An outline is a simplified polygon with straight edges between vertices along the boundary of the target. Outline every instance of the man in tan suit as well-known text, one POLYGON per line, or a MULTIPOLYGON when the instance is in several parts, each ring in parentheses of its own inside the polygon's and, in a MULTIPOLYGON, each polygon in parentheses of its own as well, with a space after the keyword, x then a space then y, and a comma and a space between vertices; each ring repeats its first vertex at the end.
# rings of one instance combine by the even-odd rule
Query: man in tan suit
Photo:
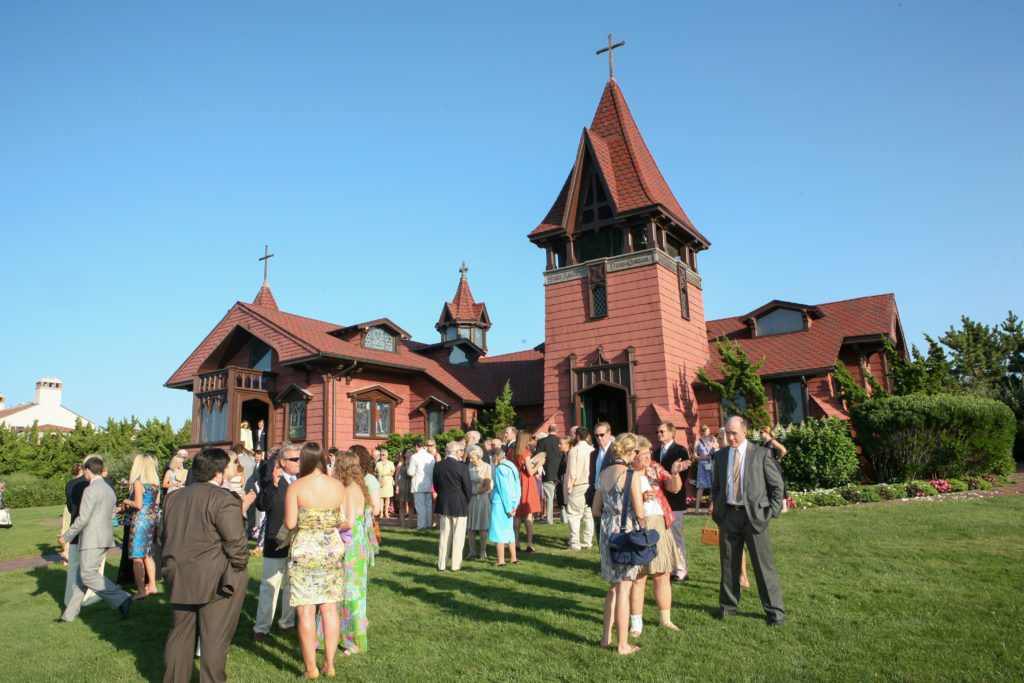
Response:
POLYGON ((202 639, 200 670, 200 681, 225 681, 228 648, 235 632, 248 582, 247 565, 249 556, 244 515, 256 494, 248 493, 243 501, 228 489, 221 488, 229 457, 222 449, 207 449, 196 455, 192 468, 194 483, 166 499, 160 536, 163 549, 162 575, 169 587, 168 598, 172 608, 172 621, 165 648, 165 683, 191 681, 198 632, 202 639))

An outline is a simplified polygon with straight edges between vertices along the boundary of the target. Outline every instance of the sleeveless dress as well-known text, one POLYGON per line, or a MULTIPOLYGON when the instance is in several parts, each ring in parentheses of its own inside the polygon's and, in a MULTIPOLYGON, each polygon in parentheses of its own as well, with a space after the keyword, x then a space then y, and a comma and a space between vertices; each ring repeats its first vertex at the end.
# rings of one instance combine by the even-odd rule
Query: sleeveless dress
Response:
POLYGON ((395 464, 388 460, 380 460, 376 466, 376 472, 380 482, 380 496, 383 498, 393 498, 395 490, 395 464))
POLYGON ((536 479, 528 474, 525 459, 515 464, 520 473, 521 498, 519 506, 516 512, 516 517, 524 518, 532 514, 541 512, 543 509, 541 502, 540 494, 536 479))
POLYGON ((485 485, 485 481, 490 481, 490 466, 481 462, 480 466, 469 468, 473 495, 470 499, 468 511, 467 529, 474 531, 487 531, 490 525, 491 505, 491 491, 483 494, 477 494, 485 485))
POLYGON ((379 549, 373 530, 373 517, 371 507, 366 506, 361 521, 353 524, 343 565, 343 596, 339 603, 340 625, 340 646, 346 650, 357 648, 359 652, 365 652, 368 646, 367 637, 368 620, 367 615, 367 588, 368 568, 374 564, 375 557, 379 549))
POLYGON ((620 564, 612 562, 608 545, 603 540, 620 531, 631 531, 635 528, 635 517, 631 514, 627 516, 626 526, 620 530, 619 524, 625 498, 628 493, 623 489, 627 474, 623 472, 618 476, 610 489, 600 488, 602 499, 602 511, 600 523, 601 542, 600 547, 600 575, 602 579, 611 583, 634 580, 638 577, 640 566, 620 564))
POLYGON ((134 559, 152 557, 153 539, 159 519, 158 514, 158 508, 156 504, 159 486, 150 484, 143 484, 142 508, 134 513, 129 537, 130 557, 134 559))
POLYGON ((341 520, 341 511, 336 508, 326 509, 299 509, 298 531, 290 546, 288 565, 288 572, 291 592, 289 605, 294 606, 339 602, 343 595, 343 582, 342 565, 346 550, 338 531, 341 520))

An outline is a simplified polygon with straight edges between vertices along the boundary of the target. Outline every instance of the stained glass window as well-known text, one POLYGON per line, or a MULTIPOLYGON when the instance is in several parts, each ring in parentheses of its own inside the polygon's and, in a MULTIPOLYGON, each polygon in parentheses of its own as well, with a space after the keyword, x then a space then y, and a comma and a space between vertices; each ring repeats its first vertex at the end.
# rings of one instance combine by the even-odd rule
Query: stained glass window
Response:
POLYGON ((601 283, 592 288, 592 313, 593 317, 603 317, 607 315, 607 298, 605 286, 601 283))
POLYGON ((365 348, 389 351, 396 351, 396 337, 380 327, 372 327, 367 330, 364 342, 365 348))
POLYGON ((680 286, 681 308, 681 314, 684 319, 689 320, 690 318, 690 309, 687 283, 685 274, 680 273, 680 286))
POLYGON ((304 440, 306 429, 306 400, 288 402, 288 434, 289 440, 304 440))
POLYGON ((371 432, 371 402, 366 400, 355 400, 355 432, 356 436, 370 436, 371 432))
POLYGON ((214 401, 200 408, 200 432, 201 440, 205 443, 218 442, 226 439, 226 408, 225 403, 214 401))
POLYGON ((435 436, 444 432, 444 412, 440 409, 432 409, 427 412, 427 438, 434 438, 435 436))
POLYGON ((804 418, 804 388, 800 381, 785 382, 776 383, 774 387, 774 394, 779 424, 800 424, 804 418))

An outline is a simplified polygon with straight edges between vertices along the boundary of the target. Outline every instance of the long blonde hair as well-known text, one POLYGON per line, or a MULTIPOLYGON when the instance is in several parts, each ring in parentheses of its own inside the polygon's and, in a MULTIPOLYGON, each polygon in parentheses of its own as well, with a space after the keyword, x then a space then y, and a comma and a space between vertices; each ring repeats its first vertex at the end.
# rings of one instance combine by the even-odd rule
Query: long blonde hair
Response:
POLYGON ((150 454, 139 454, 134 459, 129 478, 129 485, 133 485, 137 481, 143 484, 150 484, 156 486, 160 486, 160 479, 157 470, 157 460, 155 456, 150 454))

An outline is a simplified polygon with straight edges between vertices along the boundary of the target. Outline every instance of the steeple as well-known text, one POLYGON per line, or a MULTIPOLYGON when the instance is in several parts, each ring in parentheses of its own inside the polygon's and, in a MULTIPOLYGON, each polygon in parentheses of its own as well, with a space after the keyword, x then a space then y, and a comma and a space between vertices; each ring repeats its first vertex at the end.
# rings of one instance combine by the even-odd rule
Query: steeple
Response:
POLYGON ((460 269, 460 279, 452 301, 446 302, 435 328, 441 333, 442 341, 452 341, 459 337, 467 339, 486 351, 486 332, 491 326, 485 304, 475 302, 467 278, 468 268, 464 261, 460 269))
POLYGON ((276 311, 279 309, 275 299, 269 287, 268 283, 264 281, 257 295, 251 304, 272 309, 276 311))

